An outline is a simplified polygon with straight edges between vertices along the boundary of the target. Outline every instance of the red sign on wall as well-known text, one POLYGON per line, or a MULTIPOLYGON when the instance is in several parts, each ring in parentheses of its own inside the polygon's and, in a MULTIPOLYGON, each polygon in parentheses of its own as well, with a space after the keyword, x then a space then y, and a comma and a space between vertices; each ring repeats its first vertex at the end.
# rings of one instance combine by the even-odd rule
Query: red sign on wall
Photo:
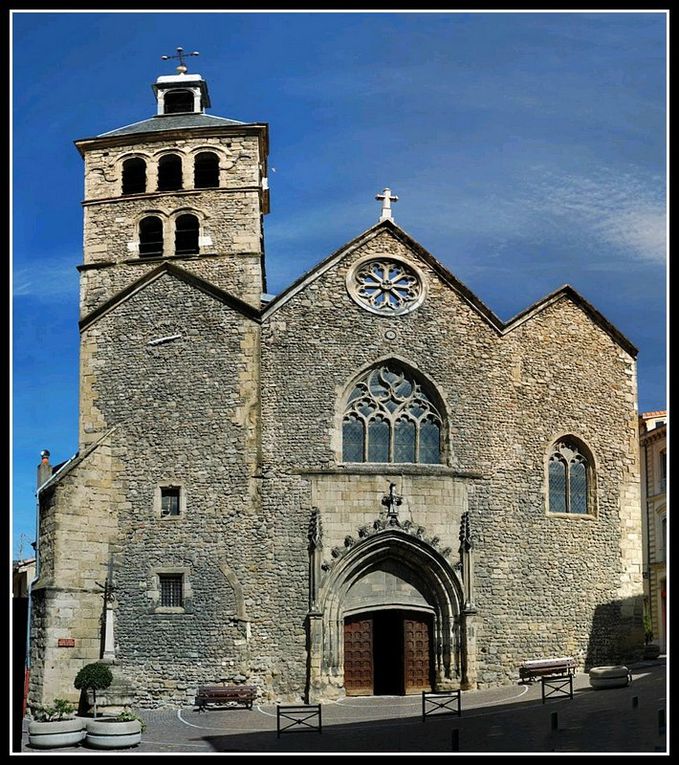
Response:
POLYGON ((71 638, 59 638, 57 645, 59 647, 75 647, 75 639, 71 638))

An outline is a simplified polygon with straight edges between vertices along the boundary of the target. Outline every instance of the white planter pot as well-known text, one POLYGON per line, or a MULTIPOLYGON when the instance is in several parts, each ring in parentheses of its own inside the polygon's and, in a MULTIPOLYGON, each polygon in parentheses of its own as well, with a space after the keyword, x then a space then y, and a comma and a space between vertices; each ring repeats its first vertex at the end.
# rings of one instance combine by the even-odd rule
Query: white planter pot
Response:
POLYGON ((626 687, 631 683, 632 679, 631 673, 627 667, 622 665, 615 666, 605 666, 592 668, 589 673, 590 687, 598 689, 605 688, 626 687))
POLYGON ((80 718, 72 718, 64 720, 47 722, 34 721, 29 723, 29 743, 31 747, 42 748, 54 748, 77 745, 82 741, 85 736, 86 719, 80 718))
POLYGON ((125 748, 138 745, 141 741, 141 724, 138 720, 126 721, 118 721, 112 718, 98 718, 87 721, 85 743, 89 746, 102 749, 114 749, 125 748))

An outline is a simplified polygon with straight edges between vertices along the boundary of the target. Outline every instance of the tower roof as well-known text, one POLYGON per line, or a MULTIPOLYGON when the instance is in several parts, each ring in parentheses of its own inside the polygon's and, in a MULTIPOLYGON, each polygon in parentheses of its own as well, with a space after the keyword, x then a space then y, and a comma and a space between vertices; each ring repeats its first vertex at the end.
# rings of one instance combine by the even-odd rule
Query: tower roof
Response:
POLYGON ((248 124, 243 122, 202 113, 188 113, 157 115, 151 118, 144 120, 110 131, 100 134, 96 137, 104 137, 142 133, 156 132, 177 129, 239 125, 248 124))

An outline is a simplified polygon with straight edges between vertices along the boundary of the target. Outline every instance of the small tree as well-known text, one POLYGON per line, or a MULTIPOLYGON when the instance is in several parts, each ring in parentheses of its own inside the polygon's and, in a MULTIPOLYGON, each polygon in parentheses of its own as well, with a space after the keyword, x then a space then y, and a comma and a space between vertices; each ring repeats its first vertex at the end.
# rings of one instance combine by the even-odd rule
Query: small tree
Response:
POLYGON ((78 673, 75 679, 74 684, 75 688, 81 690, 92 690, 94 707, 94 716, 96 719, 96 691, 106 689, 111 685, 113 678, 111 671, 107 665, 99 662, 95 662, 84 666, 78 673))

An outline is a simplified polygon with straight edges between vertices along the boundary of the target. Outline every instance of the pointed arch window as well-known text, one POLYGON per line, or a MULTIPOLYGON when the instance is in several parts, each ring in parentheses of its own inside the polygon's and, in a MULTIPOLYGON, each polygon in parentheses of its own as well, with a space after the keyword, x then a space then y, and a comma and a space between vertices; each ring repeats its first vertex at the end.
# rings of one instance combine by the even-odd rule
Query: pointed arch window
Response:
POLYGON ((175 154, 168 154, 160 157, 158 164, 158 191, 168 191, 181 189, 183 185, 182 176, 182 162, 181 157, 175 154))
POLYGON ((439 464, 442 460, 442 440, 443 426, 442 409, 428 393, 414 375, 393 363, 388 363, 369 370, 354 385, 345 408, 342 428, 343 458, 345 462, 401 463, 420 463, 439 464))
POLYGON ((188 90, 174 90, 166 93, 164 99, 164 113, 167 114, 194 112, 194 94, 188 90))
POLYGON ((180 255, 197 254, 199 251, 199 222, 197 216, 190 214, 185 214, 177 217, 175 224, 175 254, 180 255))
POLYGON ((219 158, 214 152, 200 152, 195 156, 194 165, 194 188, 214 188, 219 186, 219 158))
POLYGON ((127 159, 123 162, 122 181, 122 192, 124 195, 142 193, 146 192, 146 163, 144 159, 136 157, 127 159))
POLYGON ((550 453, 548 465, 548 473, 549 511, 555 513, 591 514, 592 510, 593 464, 586 448, 574 439, 564 439, 554 445, 550 453))
POLYGON ((161 219, 156 216, 147 216, 140 221, 139 228, 139 257, 158 257, 163 255, 163 224, 161 219))

